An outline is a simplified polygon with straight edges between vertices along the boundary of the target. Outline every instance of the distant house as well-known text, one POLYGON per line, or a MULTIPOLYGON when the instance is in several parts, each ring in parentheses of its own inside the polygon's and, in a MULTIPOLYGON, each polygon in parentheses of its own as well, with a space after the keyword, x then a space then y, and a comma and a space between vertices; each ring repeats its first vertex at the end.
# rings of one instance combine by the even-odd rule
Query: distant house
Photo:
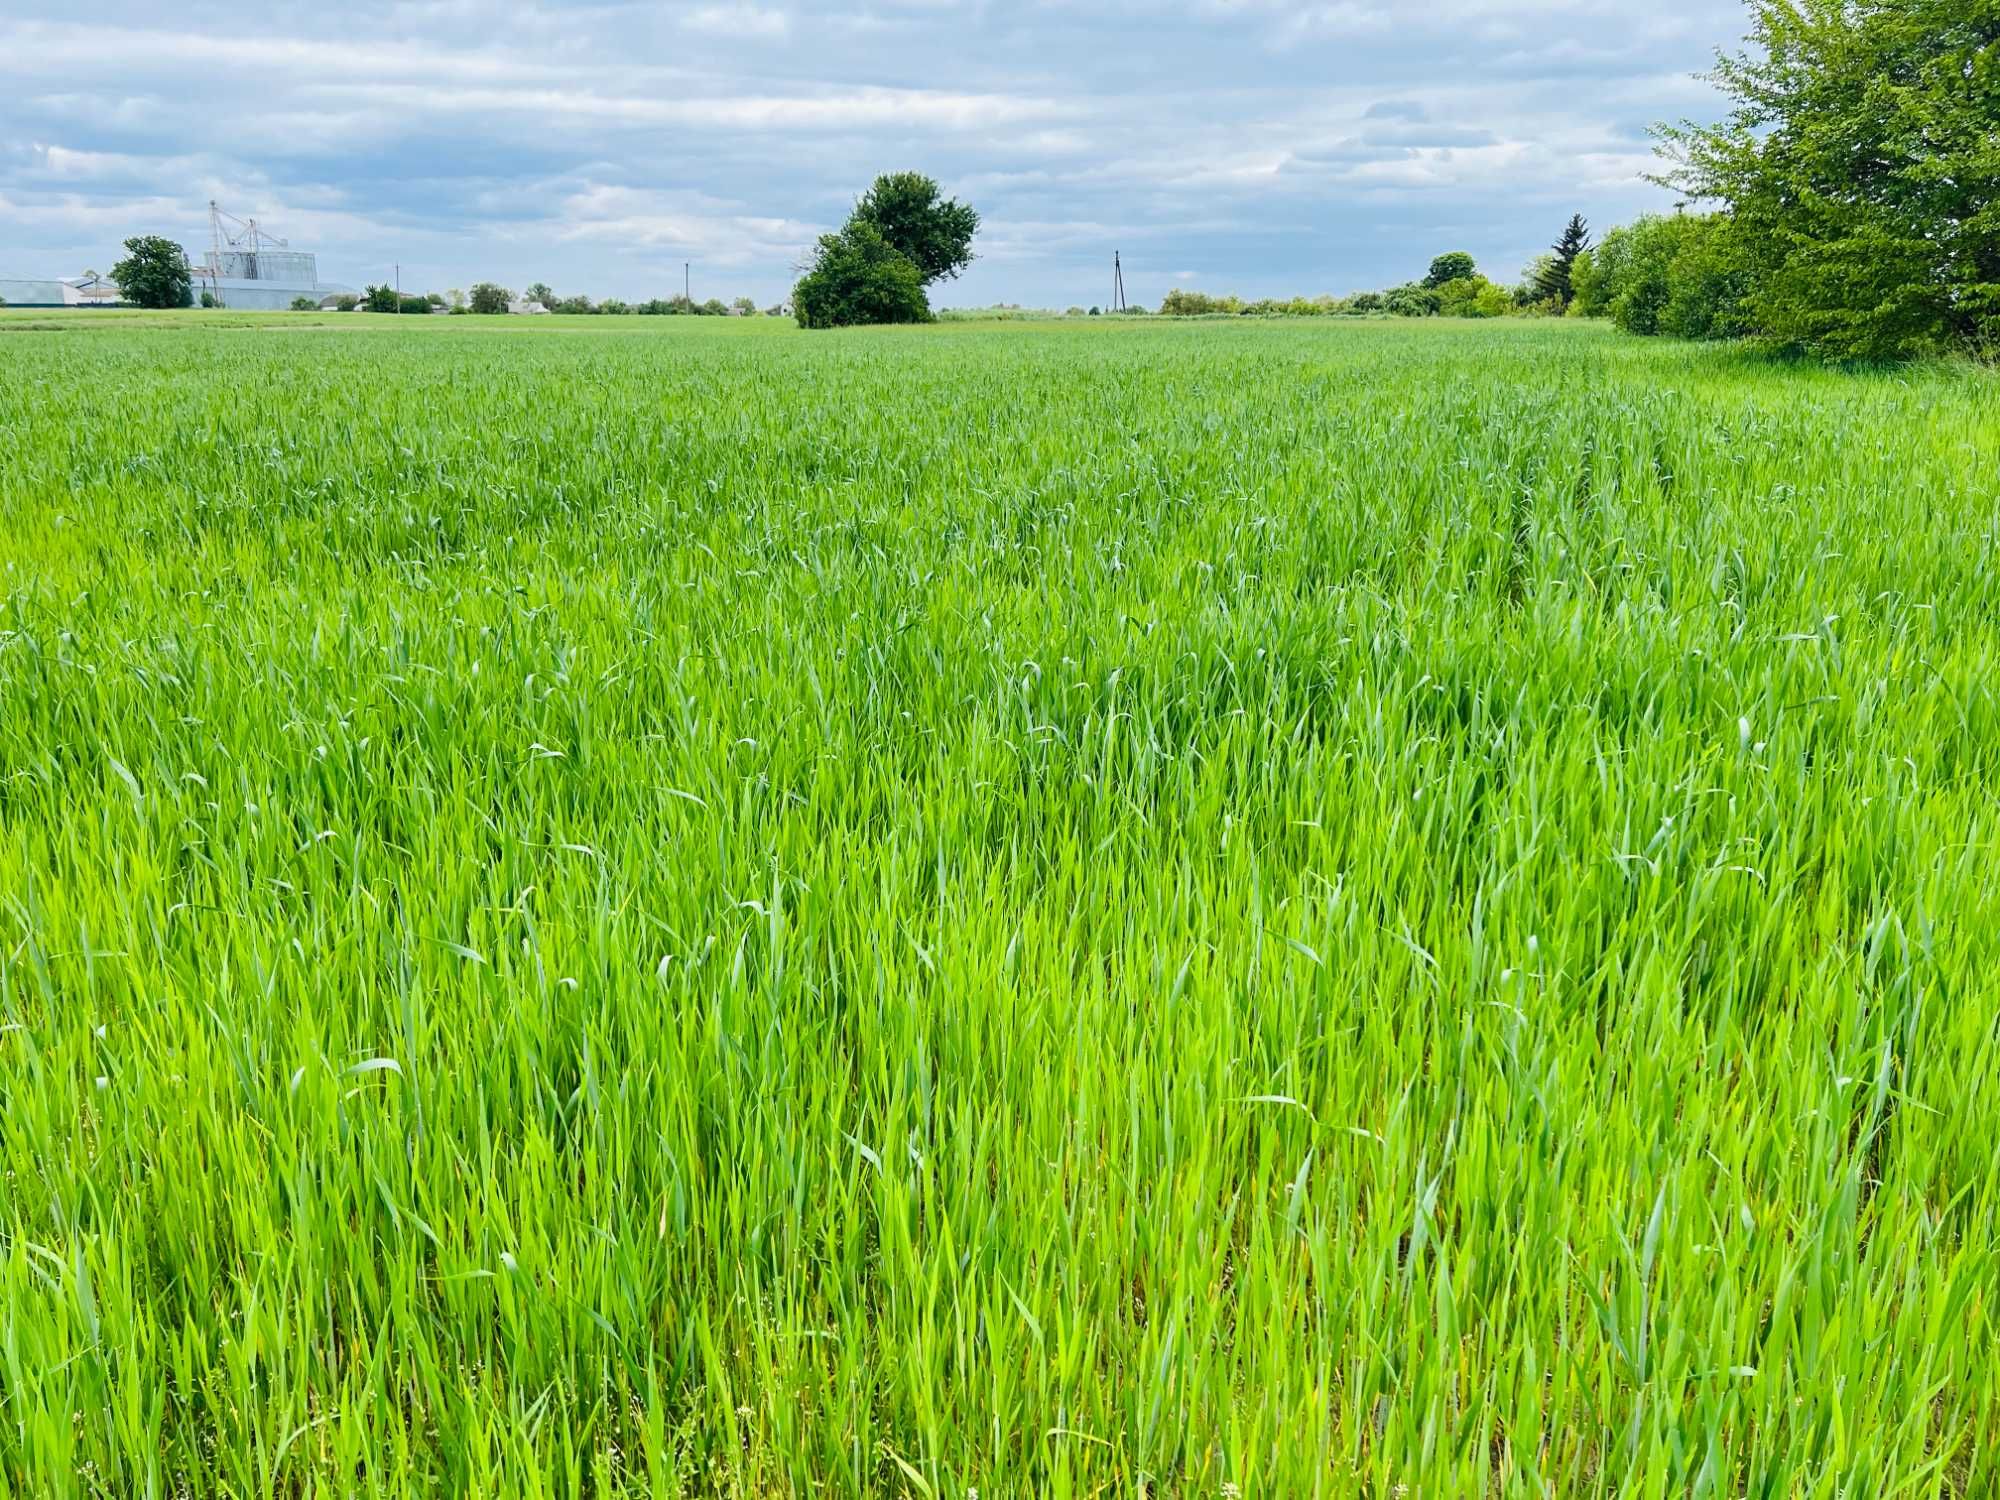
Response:
POLYGON ((550 310, 538 301, 527 299, 509 300, 507 312, 514 315, 546 315, 550 310))

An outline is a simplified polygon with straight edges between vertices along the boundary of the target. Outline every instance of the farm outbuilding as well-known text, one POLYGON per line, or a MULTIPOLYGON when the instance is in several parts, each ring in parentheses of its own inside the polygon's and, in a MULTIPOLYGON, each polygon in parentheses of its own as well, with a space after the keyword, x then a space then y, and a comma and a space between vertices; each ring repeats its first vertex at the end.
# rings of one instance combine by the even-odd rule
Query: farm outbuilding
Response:
POLYGON ((117 287, 106 278, 90 273, 80 277, 45 279, 0 279, 0 303, 12 308, 42 308, 123 305, 117 287))

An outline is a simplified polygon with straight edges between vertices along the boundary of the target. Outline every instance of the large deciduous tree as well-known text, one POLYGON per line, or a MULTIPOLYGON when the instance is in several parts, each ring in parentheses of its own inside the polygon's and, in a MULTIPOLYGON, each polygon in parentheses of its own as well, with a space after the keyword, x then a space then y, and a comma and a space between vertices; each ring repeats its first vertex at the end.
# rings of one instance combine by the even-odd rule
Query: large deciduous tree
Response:
POLYGON ((873 224, 884 241, 906 257, 918 268, 924 285, 954 278, 972 262, 971 242, 980 225, 980 216, 971 206, 944 197, 938 183, 921 173, 905 172, 881 175, 857 203, 849 221, 873 224))
POLYGON ((128 238, 124 243, 127 256, 113 266, 110 274, 123 299, 140 307, 157 309, 190 307, 193 303, 192 277, 182 246, 162 236, 145 235, 128 238))
POLYGON ((1734 222, 1734 243, 1748 258, 1746 308, 1754 325, 1783 341, 1839 357, 1896 358, 1954 345, 1989 344, 2000 335, 2000 0, 1747 0, 1752 22, 1746 52, 1721 56, 1711 77, 1736 103, 1721 124, 1663 127, 1657 132, 1673 165, 1660 179, 1694 197, 1726 205, 1734 222))
POLYGON ((858 202, 842 230, 820 238, 793 292, 794 312, 805 328, 928 321, 931 315, 925 288, 936 281, 955 277, 974 259, 971 244, 981 219, 971 206, 946 198, 936 182, 921 174, 907 172, 881 175, 858 202))

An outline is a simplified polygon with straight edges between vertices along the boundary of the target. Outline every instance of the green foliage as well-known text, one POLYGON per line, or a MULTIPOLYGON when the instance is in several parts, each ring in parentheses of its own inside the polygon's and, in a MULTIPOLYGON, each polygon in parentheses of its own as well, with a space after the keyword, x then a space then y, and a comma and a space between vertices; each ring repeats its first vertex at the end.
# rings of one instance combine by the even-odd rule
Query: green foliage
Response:
POLYGON ((1567 313, 1577 317, 1609 317, 1612 297, 1623 275, 1630 248, 1630 233, 1624 226, 1616 226, 1605 234, 1598 244, 1582 252, 1572 270, 1573 297, 1567 313))
POLYGON ((1741 229, 1728 215, 1646 215, 1631 225, 1613 228, 1596 248, 1580 256, 1573 273, 1575 310, 1581 315, 1610 317, 1623 329, 1634 334, 1698 338, 1732 337, 1750 331, 1746 302, 1750 283, 1749 254, 1741 242, 1741 229))
POLYGON ((214 292, 204 289, 200 294, 199 301, 199 306, 204 309, 215 309, 222 305, 214 292))
POLYGON ((400 298, 393 286, 387 283, 366 285, 363 304, 367 311, 374 313, 396 313, 400 311, 400 298))
POLYGON ((1473 277, 1477 273, 1474 259, 1468 252, 1456 251, 1440 255, 1433 259, 1423 283, 1426 288, 1437 289, 1449 283, 1473 277))
POLYGON ((758 310, 754 299, 747 296, 738 296, 730 305, 730 311, 740 316, 748 316, 756 314, 758 310))
POLYGON ((470 305, 472 313, 484 315, 506 314, 512 299, 511 291, 493 282, 480 282, 473 286, 470 293, 470 305))
POLYGON ((2000 405, 1984 373, 1918 366, 1888 379, 1573 325, 1147 320, 811 338, 759 321, 707 318, 671 331, 407 319, 352 338, 228 336, 171 316, 0 336, 0 1309, 0 1475, 9 1496, 1038 1497, 1990 1497, 1997 1494, 2000 919, 2000 578, 1992 548, 2000 405))
POLYGON ((360 298, 350 294, 341 294, 335 298, 335 309, 342 312, 352 312, 362 303, 360 298))
POLYGON ((920 323, 932 320, 921 272, 916 264, 889 244, 873 223, 856 218, 838 233, 821 236, 809 267, 793 289, 795 316, 801 328, 821 329, 868 324, 920 323))
POLYGON ((526 300, 539 303, 542 307, 552 309, 556 300, 554 291, 548 284, 537 281, 529 285, 524 294, 526 300))
POLYGON ((1713 78, 1737 105, 1719 126, 1684 124, 1658 132, 1674 166, 1665 179, 1692 196, 1726 204, 1740 232, 1733 241, 1749 285, 1745 301, 1751 323, 1771 337, 1834 357, 1884 359, 1991 343, 2000 332, 2000 7, 1992 0, 1750 0, 1749 49, 1721 59, 1713 78))
POLYGON ((318 303, 311 297, 300 295, 293 298, 290 304, 291 311, 318 311, 318 303))
POLYGON ((193 305, 192 276, 181 245, 163 236, 146 235, 129 238, 123 243, 127 255, 111 267, 110 279, 118 286, 122 300, 149 309, 185 308, 193 305))
POLYGON ((1508 292, 1483 276, 1475 274, 1447 282, 1431 290, 1436 300, 1436 311, 1440 316, 1479 318, 1503 316, 1514 310, 1514 300, 1508 292))
POLYGON ((1535 278, 1537 297, 1533 300, 1554 303, 1560 309, 1566 309, 1573 297, 1573 274, 1576 261, 1589 247, 1590 239, 1587 222, 1581 214, 1574 214, 1549 253, 1537 263, 1535 278))
POLYGON ((980 223, 978 214, 968 205, 944 198, 936 182, 919 173, 880 175, 862 197, 841 232, 820 237, 810 263, 793 292, 794 313, 802 328, 827 328, 872 323, 909 323, 933 320, 924 287, 937 280, 953 278, 972 260, 971 241, 980 223))
POLYGON ((396 311, 406 315, 427 315, 431 312, 433 304, 425 295, 409 294, 399 297, 396 311))
POLYGON ((1161 314, 1171 316, 1199 316, 1225 314, 1234 315, 1243 311, 1244 304, 1235 296, 1214 296, 1183 288, 1176 288, 1169 291, 1163 299, 1159 310, 1161 314))
POLYGON ((1390 289, 1383 294, 1382 309, 1392 315, 1404 317, 1426 317, 1436 315, 1441 304, 1441 296, 1437 289, 1421 283, 1411 283, 1390 289))
POLYGON ((856 205, 848 224, 867 223, 877 229, 882 240, 917 266, 923 286, 956 277, 974 258, 970 245, 980 225, 980 216, 971 206, 944 197, 938 183, 921 173, 903 172, 879 176, 856 205))

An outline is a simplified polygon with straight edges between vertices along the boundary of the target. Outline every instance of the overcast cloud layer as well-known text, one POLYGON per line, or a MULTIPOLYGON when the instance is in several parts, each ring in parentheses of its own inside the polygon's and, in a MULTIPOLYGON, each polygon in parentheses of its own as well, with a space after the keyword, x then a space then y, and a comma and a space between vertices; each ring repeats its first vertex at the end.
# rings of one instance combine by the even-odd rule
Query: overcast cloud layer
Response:
POLYGON ((1669 16, 1628 0, 1219 0, 987 3, 983 0, 532 5, 513 0, 151 5, 11 0, 0 23, 0 277, 107 269, 125 235, 156 231, 204 247, 210 196, 318 253, 322 279, 359 284, 400 273, 404 289, 449 289, 485 279, 632 298, 675 292, 691 259, 696 296, 780 298, 805 250, 879 170, 927 170, 986 216, 976 266, 936 301, 1067 306, 1106 300, 1113 249, 1123 252, 1129 298, 1154 304, 1174 284, 1254 295, 1337 293, 1410 279, 1441 249, 1470 249, 1488 273, 1508 282, 1574 210, 1605 226, 1666 201, 1644 182, 1650 122, 1718 111, 1698 72, 1743 29, 1736 0, 1682 0, 1669 16))

